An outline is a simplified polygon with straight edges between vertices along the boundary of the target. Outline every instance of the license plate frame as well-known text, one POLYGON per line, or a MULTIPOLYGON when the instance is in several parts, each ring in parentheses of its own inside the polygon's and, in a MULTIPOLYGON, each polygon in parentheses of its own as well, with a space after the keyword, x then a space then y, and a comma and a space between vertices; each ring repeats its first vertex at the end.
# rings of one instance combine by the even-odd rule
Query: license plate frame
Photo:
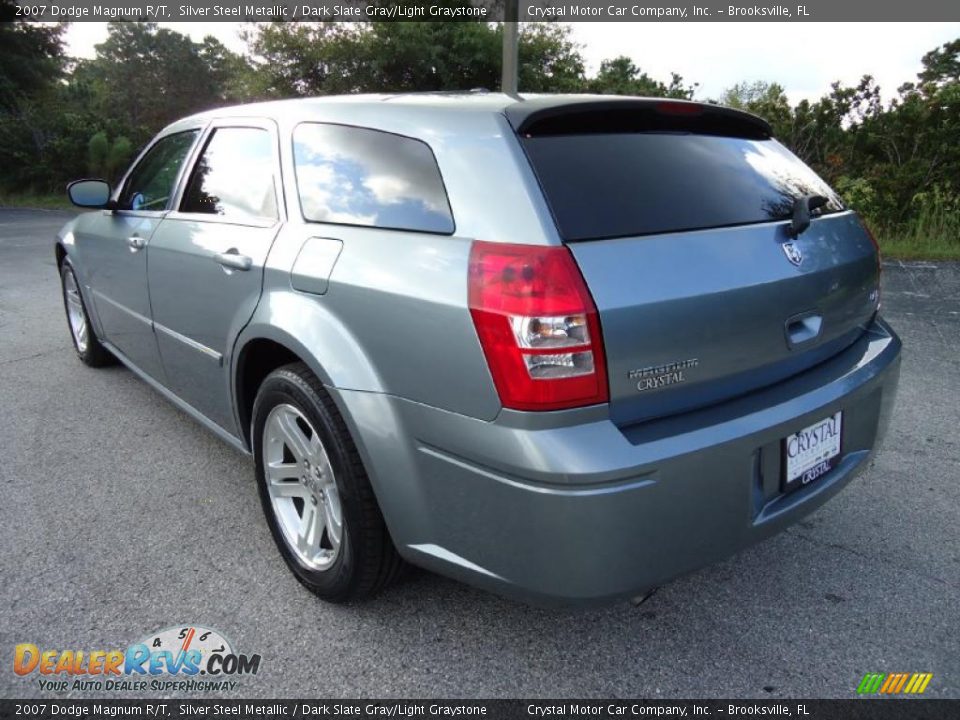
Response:
POLYGON ((816 482, 829 473, 839 462, 842 456, 843 440, 843 412, 838 410, 832 414, 806 426, 787 436, 781 440, 781 492, 786 493, 792 492, 816 482))

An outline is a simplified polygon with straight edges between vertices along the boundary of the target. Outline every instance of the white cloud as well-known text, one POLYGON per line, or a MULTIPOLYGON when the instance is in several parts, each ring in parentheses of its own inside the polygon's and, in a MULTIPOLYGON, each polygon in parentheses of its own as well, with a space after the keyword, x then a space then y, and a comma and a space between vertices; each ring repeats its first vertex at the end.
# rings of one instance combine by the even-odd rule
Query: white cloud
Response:
POLYGON ((342 198, 349 196, 344 190, 345 185, 329 165, 319 165, 303 164, 297 167, 298 187, 309 188, 309 192, 300 193, 304 214, 310 219, 322 219, 327 222, 363 225, 373 225, 377 215, 352 212, 342 209, 342 198), (337 190, 335 203, 333 190, 337 190), (336 204, 338 208, 332 207, 336 204))
POLYGON ((363 185, 372 192, 377 201, 383 205, 401 202, 409 199, 411 192, 410 183, 403 178, 397 176, 383 175, 374 175, 363 179, 363 185))

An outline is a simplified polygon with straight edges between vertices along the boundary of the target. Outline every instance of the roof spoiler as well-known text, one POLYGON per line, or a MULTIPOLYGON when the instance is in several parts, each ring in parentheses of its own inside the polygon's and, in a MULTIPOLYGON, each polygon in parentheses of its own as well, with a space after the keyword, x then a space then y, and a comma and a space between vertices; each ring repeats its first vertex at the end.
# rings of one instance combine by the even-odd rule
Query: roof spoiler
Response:
POLYGON ((662 98, 618 98, 587 96, 580 98, 532 98, 506 106, 504 112, 513 129, 523 137, 582 134, 648 132, 684 132, 754 139, 769 139, 772 135, 772 128, 765 120, 748 112, 712 104, 662 98))

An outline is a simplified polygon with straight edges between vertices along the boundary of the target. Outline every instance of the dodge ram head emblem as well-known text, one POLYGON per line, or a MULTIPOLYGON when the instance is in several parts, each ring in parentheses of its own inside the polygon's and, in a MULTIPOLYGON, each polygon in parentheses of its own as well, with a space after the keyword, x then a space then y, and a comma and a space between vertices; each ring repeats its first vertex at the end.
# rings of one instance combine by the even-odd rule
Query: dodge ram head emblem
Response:
POLYGON ((801 251, 791 240, 782 244, 783 251, 789 261, 796 266, 800 266, 802 262, 803 258, 801 251))

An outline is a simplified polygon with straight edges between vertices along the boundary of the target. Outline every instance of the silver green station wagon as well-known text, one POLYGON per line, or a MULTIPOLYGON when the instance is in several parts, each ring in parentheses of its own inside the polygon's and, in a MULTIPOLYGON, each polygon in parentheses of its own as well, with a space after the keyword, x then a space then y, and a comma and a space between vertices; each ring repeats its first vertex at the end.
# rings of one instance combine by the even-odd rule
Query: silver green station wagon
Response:
POLYGON ((167 127, 148 145, 116 188, 98 180, 78 180, 68 188, 74 204, 95 210, 68 222, 55 241, 70 332, 80 360, 93 367, 119 360, 198 422, 253 458, 266 520, 282 556, 300 582, 327 600, 342 601, 374 594, 410 563, 528 602, 573 606, 633 597, 782 530, 822 504, 867 466, 889 421, 899 374, 901 341, 880 317, 880 257, 870 232, 827 185, 772 137, 769 125, 751 114, 711 105, 660 99, 465 93, 305 99, 227 108, 186 118, 167 127))

